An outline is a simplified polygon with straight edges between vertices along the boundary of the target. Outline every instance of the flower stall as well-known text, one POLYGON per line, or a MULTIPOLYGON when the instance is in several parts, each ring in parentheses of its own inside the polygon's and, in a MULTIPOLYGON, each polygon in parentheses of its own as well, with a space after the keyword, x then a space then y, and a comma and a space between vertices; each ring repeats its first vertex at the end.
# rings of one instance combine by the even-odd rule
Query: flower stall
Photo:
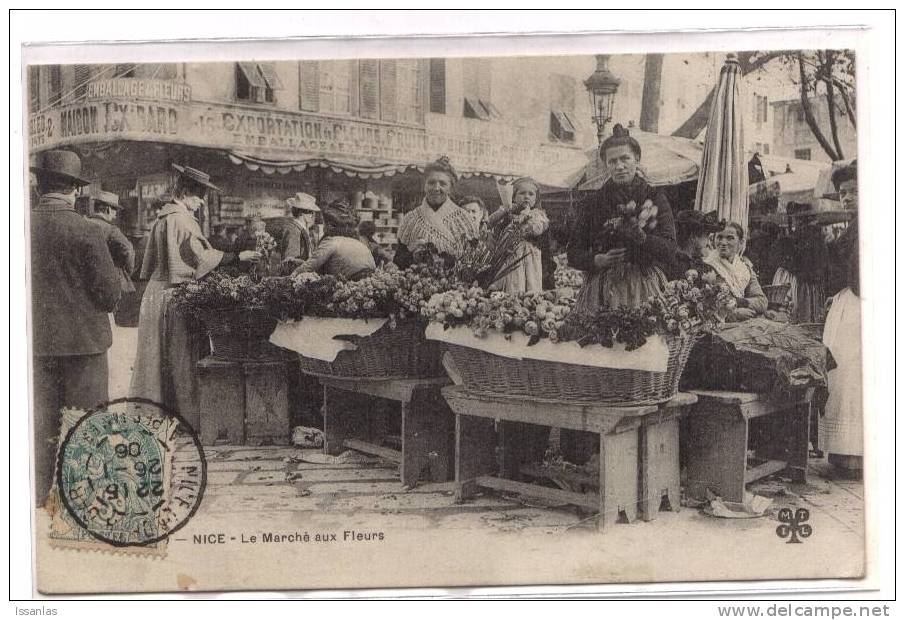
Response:
POLYGON ((675 396, 682 371, 695 339, 706 329, 713 326, 733 301, 728 288, 713 277, 690 269, 685 278, 667 283, 664 296, 654 297, 637 309, 604 309, 591 316, 572 311, 573 299, 550 291, 515 295, 462 286, 437 294, 429 300, 423 312, 432 323, 427 332, 428 338, 446 342, 462 382, 470 391, 527 396, 542 394, 549 398, 572 402, 593 402, 627 406, 664 402, 675 396))

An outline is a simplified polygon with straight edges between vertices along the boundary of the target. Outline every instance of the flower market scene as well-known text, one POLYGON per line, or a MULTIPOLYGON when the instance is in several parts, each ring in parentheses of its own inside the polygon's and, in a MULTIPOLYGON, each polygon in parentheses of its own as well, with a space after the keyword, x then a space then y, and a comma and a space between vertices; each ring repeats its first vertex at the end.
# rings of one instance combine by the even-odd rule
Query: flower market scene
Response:
POLYGON ((169 555, 191 555, 201 532, 260 527, 280 532, 340 530, 375 539, 394 529, 553 537, 567 545, 602 545, 627 561, 637 546, 702 560, 715 548, 731 547, 750 560, 742 572, 794 577, 759 549, 795 541, 826 563, 863 556, 861 355, 853 53, 842 50, 566 57, 406 59, 29 66, 37 502, 55 537, 65 538, 68 503, 51 489, 66 482, 53 461, 75 419, 101 402, 135 398, 170 410, 202 448, 206 486, 187 527, 170 535, 169 555), (78 297, 93 308, 79 322, 91 350, 59 363, 74 320, 58 283, 72 271, 53 267, 52 216, 72 208, 105 238, 78 297), (81 373, 82 386, 57 390, 60 372, 81 373), (529 73, 542 86, 526 98, 522 81, 529 73))

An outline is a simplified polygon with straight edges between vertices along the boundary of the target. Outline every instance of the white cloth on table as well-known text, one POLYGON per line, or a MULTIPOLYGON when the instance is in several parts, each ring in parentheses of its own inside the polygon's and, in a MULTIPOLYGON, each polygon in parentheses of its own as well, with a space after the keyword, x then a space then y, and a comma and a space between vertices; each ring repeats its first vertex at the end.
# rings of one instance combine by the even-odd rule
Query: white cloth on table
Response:
POLYGON ((819 444, 824 451, 831 454, 863 456, 862 348, 861 341, 861 300, 847 287, 834 297, 824 328, 823 341, 834 357, 837 367, 828 373, 829 396, 824 415, 819 418, 819 444))
POLYGON ((306 357, 333 363, 340 352, 346 350, 354 351, 358 348, 354 343, 335 339, 337 335, 350 336, 370 336, 386 324, 388 319, 357 319, 310 317, 305 317, 298 321, 280 321, 270 337, 270 342, 277 346, 294 351, 306 357))

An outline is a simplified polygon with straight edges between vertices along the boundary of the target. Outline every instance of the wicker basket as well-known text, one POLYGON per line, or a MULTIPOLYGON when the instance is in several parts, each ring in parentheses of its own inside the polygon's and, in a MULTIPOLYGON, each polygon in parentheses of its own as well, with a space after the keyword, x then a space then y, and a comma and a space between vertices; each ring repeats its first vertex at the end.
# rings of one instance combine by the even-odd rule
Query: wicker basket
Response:
POLYGON ((206 329, 210 338, 212 354, 216 358, 228 360, 257 360, 278 358, 283 355, 282 350, 269 342, 269 338, 276 326, 277 321, 263 309, 233 309, 229 310, 210 310, 199 313, 199 317, 206 329))
POLYGON ((659 372, 604 368, 528 359, 517 360, 458 345, 448 345, 449 351, 467 389, 474 392, 537 397, 572 402, 604 404, 615 406, 634 406, 654 404, 667 401, 677 394, 680 377, 697 337, 696 335, 666 336, 669 352, 667 371, 659 372))
POLYGON ((445 349, 442 343, 426 340, 424 336, 424 324, 418 321, 399 321, 393 330, 388 323, 368 337, 348 337, 358 348, 353 351, 340 351, 333 363, 302 356, 300 358, 302 371, 312 375, 346 378, 392 379, 432 378, 446 376, 442 363, 442 356, 445 349))

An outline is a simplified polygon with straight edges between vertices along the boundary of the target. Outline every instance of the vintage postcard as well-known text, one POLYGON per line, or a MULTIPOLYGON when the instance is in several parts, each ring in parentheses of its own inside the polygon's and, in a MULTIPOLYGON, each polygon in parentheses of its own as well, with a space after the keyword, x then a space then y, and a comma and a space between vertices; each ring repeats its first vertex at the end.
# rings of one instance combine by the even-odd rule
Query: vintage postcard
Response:
POLYGON ((828 39, 823 47, 646 53, 482 54, 478 45, 462 55, 356 55, 354 45, 337 40, 334 56, 288 52, 262 57, 221 42, 215 59, 175 55, 166 62, 129 57, 94 64, 25 59, 28 161, 29 319, 37 588, 43 594, 482 586, 862 578, 865 574, 864 427, 859 232, 858 75, 862 51, 828 39))

